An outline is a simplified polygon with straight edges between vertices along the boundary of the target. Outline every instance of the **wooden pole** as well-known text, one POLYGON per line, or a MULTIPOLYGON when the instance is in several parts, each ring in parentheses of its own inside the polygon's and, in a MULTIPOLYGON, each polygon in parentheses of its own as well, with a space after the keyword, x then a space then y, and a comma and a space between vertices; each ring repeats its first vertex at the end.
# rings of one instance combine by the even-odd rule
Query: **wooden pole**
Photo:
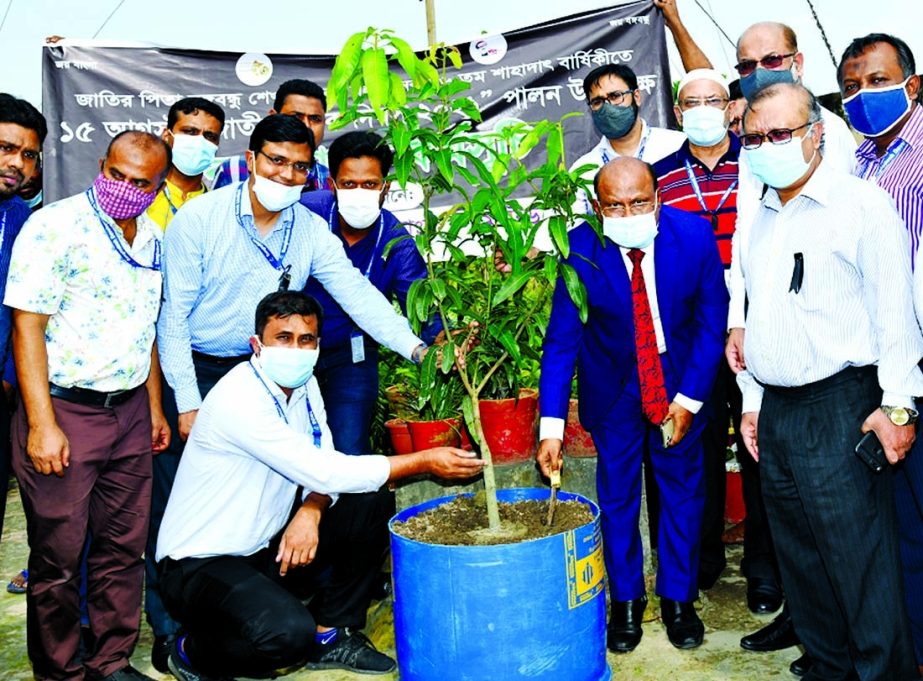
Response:
POLYGON ((427 27, 427 38, 429 46, 434 46, 436 42, 435 5, 435 0, 425 0, 426 17, 427 27))

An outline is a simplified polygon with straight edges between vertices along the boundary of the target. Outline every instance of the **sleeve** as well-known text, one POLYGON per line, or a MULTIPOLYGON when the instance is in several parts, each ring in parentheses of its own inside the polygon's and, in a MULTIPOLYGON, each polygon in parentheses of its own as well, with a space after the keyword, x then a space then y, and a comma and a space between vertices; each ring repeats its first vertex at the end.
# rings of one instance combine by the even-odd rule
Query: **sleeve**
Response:
POLYGON ((738 386, 742 393, 742 413, 755 412, 760 412, 763 389, 747 369, 737 374, 736 379, 738 386))
POLYGON ((543 422, 550 426, 553 422, 549 419, 557 419, 563 422, 567 414, 572 379, 580 346, 583 340, 584 326, 580 319, 578 309, 568 293, 563 277, 559 276, 554 290, 547 332, 543 344, 539 387, 540 413, 543 422))
POLYGON ((60 209, 42 209, 28 219, 13 246, 4 299, 5 306, 44 315, 52 315, 59 311, 66 290, 71 258, 71 235, 74 228, 71 219, 67 229, 54 229, 55 221, 48 219, 61 214, 60 209))
POLYGON ((707 400, 710 395, 719 364, 723 359, 723 350, 728 309, 728 294, 724 278, 724 273, 717 246, 710 229, 702 220, 695 220, 702 225, 700 230, 697 225, 699 256, 702 260, 695 304, 693 341, 689 357, 680 380, 678 392, 692 400, 701 401, 707 400))
POLYGON ((202 288, 203 266, 203 247, 201 241, 201 220, 196 211, 187 210, 178 212, 164 236, 163 275, 163 285, 164 297, 157 326, 157 341, 162 371, 168 383, 174 391, 178 412, 182 413, 198 409, 201 405, 202 400, 192 359, 191 333, 189 326, 189 316, 202 288))
POLYGON ((737 201, 737 217, 734 234, 732 238, 732 250, 731 263, 728 274, 728 287, 730 294, 730 300, 727 324, 727 329, 745 328, 745 309, 746 293, 744 272, 745 256, 748 250, 750 231, 759 208, 763 186, 753 175, 742 153, 739 163, 739 179, 737 201))
POLYGON ((861 202, 862 210, 866 214, 857 250, 857 258, 864 289, 865 305, 873 325, 873 332, 878 344, 878 379, 883 392, 882 405, 913 407, 913 397, 923 395, 923 377, 918 366, 923 354, 923 338, 914 313, 913 286, 910 269, 908 236, 904 224, 888 198, 882 195, 877 201, 869 200, 861 202))
MULTIPOLYGON (((393 245, 389 258, 393 262, 394 274, 389 283, 388 293, 393 294, 397 300, 402 311, 407 315, 407 295, 412 284, 416 281, 426 277, 426 265, 412 237, 402 228, 401 231, 405 233, 397 236, 398 241, 393 245)), ((433 317, 424 325, 421 334, 424 341, 430 346, 443 328, 439 313, 434 313, 433 317)))
MULTIPOLYGON (((310 275, 318 280, 344 310, 361 328, 378 342, 410 360, 413 350, 423 342, 411 330, 406 318, 398 314, 382 293, 364 277, 362 273, 351 264, 339 240, 324 226, 320 228, 311 223, 308 227, 314 236, 314 246, 310 275)), ((321 220, 312 215, 313 220, 321 220)))

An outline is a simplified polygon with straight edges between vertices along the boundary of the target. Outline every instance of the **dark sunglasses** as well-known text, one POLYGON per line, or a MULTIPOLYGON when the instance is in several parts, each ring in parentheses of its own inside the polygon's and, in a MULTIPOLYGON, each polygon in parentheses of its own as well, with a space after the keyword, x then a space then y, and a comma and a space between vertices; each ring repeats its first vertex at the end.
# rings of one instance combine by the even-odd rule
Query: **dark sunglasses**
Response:
POLYGON ((754 72, 758 65, 769 70, 775 70, 780 68, 783 64, 785 59, 794 56, 798 53, 796 52, 779 55, 775 54, 769 55, 759 60, 743 60, 734 66, 740 76, 747 76, 754 72))

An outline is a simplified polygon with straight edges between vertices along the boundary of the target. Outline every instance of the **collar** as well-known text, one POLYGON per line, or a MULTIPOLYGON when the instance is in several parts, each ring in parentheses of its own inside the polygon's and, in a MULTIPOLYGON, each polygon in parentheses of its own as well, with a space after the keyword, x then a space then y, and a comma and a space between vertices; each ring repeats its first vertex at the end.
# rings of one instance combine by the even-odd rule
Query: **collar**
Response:
POLYGON ((257 355, 252 353, 249 362, 256 372, 271 394, 277 399, 284 410, 298 401, 307 391, 307 383, 299 388, 294 389, 290 400, 285 394, 281 386, 274 382, 264 371, 257 355))
MULTIPOLYGON (((897 145, 903 143, 913 150, 923 148, 923 105, 917 102, 914 106, 910 116, 903 126, 900 132, 891 143, 882 158, 897 145)), ((873 138, 866 138, 855 152, 857 158, 870 162, 879 160, 873 138)))
POLYGON ((165 185, 169 192, 171 199, 178 198, 184 202, 205 193, 206 189, 204 181, 200 180, 199 188, 186 193, 184 199, 182 190, 176 185, 168 180, 165 180, 165 185))
MULTIPOLYGON (((823 206, 828 206, 831 202, 831 195, 836 179, 836 175, 829 163, 825 162, 821 156, 821 161, 816 168, 797 196, 793 197, 790 202, 804 197, 823 206)), ((777 192, 774 188, 768 188, 762 202, 764 206, 777 212, 781 211, 783 207, 777 192)))
MULTIPOLYGON (((249 178, 241 182, 243 188, 240 192, 240 214, 245 223, 258 238, 265 238, 260 235, 256 229, 253 214, 253 210, 250 198, 249 178)), ((293 205, 280 211, 278 216, 269 234, 282 230, 286 222, 286 212, 290 210, 294 210, 293 205)))
MULTIPOLYGON (((621 156, 612 146, 608 138, 604 134, 601 137, 600 143, 597 145, 601 153, 609 154, 616 158, 621 156)), ((639 145, 643 145, 646 138, 650 133, 650 127, 643 118, 639 114, 639 119, 641 122, 641 133, 639 145)))
MULTIPOLYGON (((160 238, 163 232, 156 223, 148 214, 146 210, 135 218, 136 224, 136 234, 132 244, 128 248, 128 253, 138 253, 154 241, 160 238)), ((124 236, 121 228, 110 216, 102 210, 99 214, 103 220, 114 227, 118 235, 124 240, 124 236)), ((96 196, 95 187, 90 186, 90 190, 93 194, 98 206, 99 204, 98 197, 96 196)), ((87 209, 96 216, 96 213, 87 199, 87 209)))
MULTIPOLYGON (((722 155, 716 165, 716 169, 723 164, 729 162, 738 163, 741 148, 739 138, 732 132, 728 131, 728 135, 730 139, 730 144, 727 151, 722 155)), ((710 173, 715 171, 709 170, 702 161, 692 154, 689 140, 687 138, 676 152, 679 165, 684 165, 687 160, 694 165, 699 165, 710 173)))

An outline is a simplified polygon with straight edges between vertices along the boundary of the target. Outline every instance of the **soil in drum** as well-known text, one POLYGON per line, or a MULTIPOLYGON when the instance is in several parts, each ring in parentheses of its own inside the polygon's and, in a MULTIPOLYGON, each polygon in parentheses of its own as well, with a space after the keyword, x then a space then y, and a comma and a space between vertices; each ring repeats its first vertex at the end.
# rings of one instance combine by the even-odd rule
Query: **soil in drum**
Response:
POLYGON ((575 529, 592 521, 593 516, 589 506, 578 501, 557 501, 553 525, 547 526, 548 501, 530 500, 499 504, 501 531, 495 534, 485 531, 488 526, 483 493, 473 496, 461 496, 410 518, 405 522, 395 522, 394 531, 401 536, 425 543, 447 545, 482 545, 512 543, 545 537, 575 529), (514 532, 503 531, 510 528, 516 528, 514 532), (515 534, 515 539, 511 539, 511 534, 515 534))

